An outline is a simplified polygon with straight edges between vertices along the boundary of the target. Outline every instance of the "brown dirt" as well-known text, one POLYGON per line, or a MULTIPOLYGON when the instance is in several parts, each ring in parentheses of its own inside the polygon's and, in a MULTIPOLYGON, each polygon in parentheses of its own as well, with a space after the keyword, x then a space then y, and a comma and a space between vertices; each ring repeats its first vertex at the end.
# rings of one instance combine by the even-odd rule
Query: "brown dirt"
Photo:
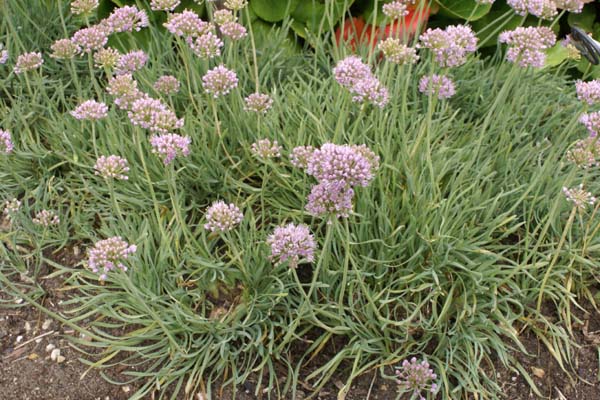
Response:
MULTIPOLYGON (((77 359, 82 355, 70 345, 65 336, 74 335, 73 330, 54 321, 44 330, 43 325, 48 318, 36 308, 23 304, 17 304, 18 300, 0 290, 0 350, 0 400, 117 400, 129 398, 139 383, 121 386, 110 384, 94 368, 86 372, 88 367, 77 359), (66 361, 59 363, 51 360, 45 346, 51 343, 59 348, 66 361)), ((531 357, 518 352, 513 353, 533 379, 537 388, 546 399, 559 400, 600 400, 600 313, 588 304, 585 312, 579 311, 574 313, 584 324, 573 326, 574 342, 578 345, 572 355, 572 368, 567 367, 568 374, 562 370, 545 345, 525 331, 520 338, 531 357)), ((385 400, 398 398, 394 382, 380 378, 376 370, 355 379, 345 400, 385 400)), ((502 388, 506 398, 513 400, 528 400, 538 398, 522 375, 506 369, 499 362, 494 367, 497 380, 502 388)), ((60 302, 66 298, 60 279, 40 279, 46 294, 42 301, 44 306, 56 312, 64 311, 60 302)), ((321 400, 335 400, 346 379, 349 368, 342 366, 339 375, 334 377, 314 398, 321 400)), ((306 399, 313 390, 302 378, 329 360, 325 351, 321 357, 313 361, 301 375, 300 386, 295 399, 289 395, 284 399, 299 400, 306 399)), ((260 396, 255 396, 257 379, 253 377, 236 389, 235 400, 260 400, 268 398, 267 392, 261 391, 260 396)), ((214 398, 225 400, 234 399, 231 387, 224 387, 215 391, 214 398)), ((74 266, 78 261, 69 251, 59 255, 57 261, 74 266)), ((126 382, 125 370, 112 370, 106 371, 113 379, 126 382)), ((339 344, 333 343, 330 349, 333 353, 339 344)), ((186 400, 182 395, 177 399, 186 400)), ((282 367, 282 377, 286 373, 282 367)))

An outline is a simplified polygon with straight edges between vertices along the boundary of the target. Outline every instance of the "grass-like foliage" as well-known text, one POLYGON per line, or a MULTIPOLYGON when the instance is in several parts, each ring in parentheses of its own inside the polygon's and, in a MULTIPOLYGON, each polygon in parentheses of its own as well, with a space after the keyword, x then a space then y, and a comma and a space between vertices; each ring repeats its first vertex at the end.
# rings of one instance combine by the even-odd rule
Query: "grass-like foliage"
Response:
POLYGON ((239 41, 225 40, 222 57, 206 61, 196 56, 185 43, 161 27, 166 15, 156 12, 142 32, 113 34, 109 43, 123 51, 141 48, 150 56, 146 66, 133 74, 140 90, 160 100, 186 122, 176 133, 191 138, 189 156, 179 155, 167 166, 152 150, 149 131, 133 125, 105 90, 110 72, 94 66, 87 54, 67 61, 47 57, 52 42, 70 36, 86 22, 71 15, 67 2, 0 2, 0 30, 13 60, 0 68, 0 128, 11 131, 14 150, 0 157, 0 200, 20 199, 22 205, 1 234, 2 288, 34 301, 43 295, 37 273, 45 263, 74 290, 67 315, 57 316, 93 340, 72 339, 76 346, 101 349, 101 356, 88 357, 91 366, 110 367, 116 363, 139 367, 130 377, 145 382, 132 398, 142 398, 157 387, 163 393, 211 391, 215 380, 239 385, 252 373, 262 377, 258 390, 270 388, 270 398, 292 398, 306 364, 335 343, 338 350, 304 377, 318 391, 336 371, 345 377, 345 393, 358 375, 376 370, 394 380, 393 368, 408 358, 427 359, 437 376, 438 398, 457 399, 476 393, 482 398, 495 398, 499 390, 493 369, 498 360, 513 368, 521 368, 508 350, 521 348, 519 336, 525 326, 534 331, 568 369, 571 308, 584 297, 594 300, 587 288, 599 278, 594 260, 599 254, 596 211, 577 209, 567 202, 561 188, 585 184, 586 191, 600 193, 593 169, 581 172, 565 160, 571 143, 587 134, 578 119, 583 106, 576 100, 574 84, 558 71, 523 69, 495 58, 485 62, 474 56, 452 71, 457 93, 446 101, 418 92, 419 78, 439 70, 424 51, 418 64, 398 66, 371 56, 370 67, 391 96, 384 108, 354 103, 351 94, 335 81, 331 68, 346 54, 333 46, 327 33, 317 47, 299 54, 288 52, 286 31, 276 29, 254 54, 250 35, 239 41), (289 162, 294 146, 320 146, 325 143, 367 145, 381 160, 368 186, 354 186, 353 209, 346 219, 314 217, 304 209, 315 178, 289 162), (138 248, 123 261, 129 270, 113 269, 102 282, 85 259, 75 265, 61 265, 53 255, 77 246, 85 255, 98 241, 117 236, 138 248), (317 244, 313 262, 273 264, 267 240, 276 227, 290 223, 307 225, 317 244), (244 215, 240 224, 222 234, 205 229, 207 208, 218 199, 236 205, 244 215), (203 91, 202 76, 221 62, 236 73, 240 83, 229 94, 215 98, 203 91), (99 156, 119 155, 129 162, 128 180, 107 179, 95 174, 94 166, 99 156), (110 105, 107 118, 79 121, 69 113, 90 98, 110 105), (17 55, 32 51, 44 52, 43 68, 18 75, 11 70, 17 55), (273 107, 265 115, 244 111, 244 97, 258 90, 273 97, 273 107), (153 84, 163 74, 172 74, 183 83, 179 93, 165 97, 153 90, 153 84), (252 153, 252 144, 264 138, 279 142, 282 156, 263 160, 252 153), (61 221, 46 228, 31 221, 42 209, 53 210, 61 221), (35 283, 23 284, 24 274, 35 283))

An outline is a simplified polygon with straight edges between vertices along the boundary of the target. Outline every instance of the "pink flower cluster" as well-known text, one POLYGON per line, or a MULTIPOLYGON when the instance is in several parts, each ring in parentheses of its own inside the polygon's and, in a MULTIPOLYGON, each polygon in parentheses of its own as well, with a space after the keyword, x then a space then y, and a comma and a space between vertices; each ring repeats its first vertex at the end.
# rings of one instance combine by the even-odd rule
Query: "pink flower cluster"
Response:
POLYGON ((563 187, 563 192, 568 202, 572 202, 577 209, 581 211, 585 210, 588 205, 592 205, 595 203, 596 199, 592 194, 584 190, 582 184, 575 188, 570 188, 563 187))
POLYGON ((201 58, 210 59, 220 56, 223 43, 221 39, 214 33, 210 31, 198 37, 188 37, 186 40, 191 49, 197 56, 201 58))
POLYGON ((167 108, 167 106, 159 100, 145 96, 133 102, 131 108, 128 112, 128 116, 132 124, 149 130, 156 133, 166 134, 182 127, 184 123, 184 119, 178 119, 173 111, 167 108))
POLYGON ((506 43, 510 46, 507 52, 507 59, 511 62, 518 62, 519 66, 524 67, 530 66, 539 68, 544 65, 546 57, 545 50, 554 45, 556 41, 556 37, 550 28, 546 27, 519 27, 512 31, 506 31, 499 35, 499 42, 506 43))
POLYGON ((556 4, 557 8, 566 10, 567 11, 574 13, 581 13, 583 9, 583 7, 585 3, 583 0, 554 0, 556 4))
POLYGON ((586 82, 579 80, 576 83, 576 88, 577 96, 579 100, 583 101, 589 105, 600 103, 600 80, 595 80, 586 82))
POLYGON ((430 76, 424 76, 420 79, 419 84, 419 92, 429 95, 436 95, 440 99, 446 99, 452 97, 455 93, 455 86, 453 81, 449 77, 442 75, 434 74, 430 76))
POLYGON ((106 68, 113 68, 121 58, 121 54, 115 49, 111 47, 103 48, 94 53, 94 62, 97 67, 106 68))
POLYGON ((208 71, 202 78, 204 90, 215 98, 227 94, 238 85, 238 78, 234 71, 228 69, 222 64, 208 71))
POLYGON ((596 137, 600 131, 600 110, 595 112, 587 113, 582 114, 579 120, 587 129, 591 137, 596 137))
POLYGON ((157 11, 173 11, 180 4, 180 0, 151 0, 151 1, 150 5, 152 10, 157 11))
POLYGON ((395 1, 383 5, 382 8, 383 13, 388 17, 392 19, 397 19, 409 14, 406 4, 401 1, 395 0, 395 1))
POLYGON ((208 22, 201 20, 199 16, 194 12, 189 10, 185 10, 180 13, 169 14, 167 21, 163 25, 173 34, 184 38, 191 37, 199 37, 213 29, 212 25, 208 22))
POLYGON ((296 268, 301 260, 311 263, 314 259, 314 255, 317 245, 313 236, 307 226, 303 224, 297 225, 290 223, 289 225, 276 227, 273 233, 269 235, 266 241, 271 248, 271 254, 269 259, 277 265, 288 262, 290 267, 296 268))
POLYGON ((60 222, 60 218, 56 215, 54 211, 48 210, 42 210, 36 214, 35 218, 31 219, 34 224, 43 226, 47 228, 53 225, 58 225, 60 222))
POLYGON ((4 205, 3 214, 7 216, 7 218, 12 219, 17 212, 19 211, 22 204, 18 199, 14 198, 13 199, 4 201, 4 205))
POLYGON ((581 168, 584 169, 600 164, 596 161, 600 156, 600 141, 595 137, 588 137, 588 138, 577 141, 574 145, 572 149, 569 150, 566 155, 567 160, 581 168))
POLYGON ((76 15, 83 14, 88 14, 98 7, 99 0, 73 0, 71 3, 71 12, 76 15))
POLYGON ((524 16, 526 16, 528 13, 543 19, 550 19, 557 14, 557 5, 554 0, 507 0, 507 4, 514 9, 517 14, 524 16))
POLYGON ((247 32, 246 28, 242 25, 238 23, 233 21, 229 21, 224 23, 219 27, 221 32, 224 36, 228 37, 233 40, 239 40, 247 36, 247 32))
POLYGON ((118 60, 116 65, 115 72, 118 75, 136 72, 137 71, 143 68, 148 60, 148 56, 145 52, 141 50, 131 51, 128 53, 120 56, 118 60))
POLYGON ((402 388, 405 390, 412 391, 412 395, 419 396, 420 400, 425 400, 421 393, 424 391, 428 391, 434 394, 437 390, 437 384, 429 382, 438 378, 437 376, 431 368, 428 362, 424 360, 419 363, 414 356, 412 359, 403 361, 402 366, 396 369, 397 383, 402 388))
POLYGON ((105 26, 98 25, 80 29, 74 33, 71 39, 73 43, 74 43, 81 48, 83 52, 88 53, 103 48, 106 44, 108 40, 108 32, 105 26))
POLYGON ((0 153, 4 154, 8 154, 12 152, 14 147, 14 146, 12 141, 10 132, 5 130, 0 129, 0 153))
POLYGON ((308 202, 305 208, 311 214, 316 216, 327 215, 331 215, 337 218, 342 217, 347 217, 352 209, 352 201, 354 194, 354 190, 343 181, 323 181, 318 184, 313 186, 308 197, 308 202))
POLYGON ((406 46, 405 44, 401 43, 400 39, 391 37, 379 42, 378 46, 379 50, 383 53, 387 60, 393 63, 398 64, 413 64, 417 62, 419 58, 414 48, 406 46))
POLYGON ((80 53, 81 49, 79 46, 69 39, 60 39, 56 41, 51 45, 52 54, 49 56, 56 59, 70 59, 80 53))
POLYGON ((152 147, 152 152, 156 154, 162 159, 164 164, 167 165, 171 163, 178 155, 188 156, 190 152, 189 146, 192 140, 188 137, 170 133, 169 134, 157 135, 153 135, 150 139, 150 143, 152 147))
POLYGON ((257 157, 262 159, 266 159, 280 157, 281 153, 281 146, 279 146, 277 141, 272 142, 268 139, 262 139, 252 144, 251 149, 252 153, 257 157))
POLYGON ((149 22, 148 17, 145 11, 140 10, 135 6, 124 6, 115 9, 107 18, 102 21, 102 24, 107 28, 110 33, 127 32, 140 31, 141 28, 149 26, 149 22))
POLYGON ((465 25, 459 25, 455 26, 448 26, 443 30, 439 28, 429 29, 420 36, 419 40, 420 42, 417 47, 430 49, 434 55, 435 61, 443 67, 454 67, 459 66, 465 63, 467 55, 475 51, 477 47, 477 38, 471 28, 465 25))
POLYGON ((16 64, 13 69, 16 74, 20 74, 29 71, 34 70, 42 66, 44 61, 40 52, 32 52, 28 53, 25 53, 18 56, 16 64))
POLYGON ((353 96, 352 99, 355 102, 364 103, 366 102, 371 103, 380 108, 383 108, 389 100, 389 94, 386 88, 382 86, 378 79, 373 74, 368 66, 363 63, 361 59, 355 56, 349 56, 339 62, 333 70, 335 78, 340 84, 350 90, 353 96))
POLYGON ((71 111, 71 115, 75 118, 79 120, 98 120, 104 118, 108 115, 108 108, 106 104, 101 102, 98 102, 94 100, 87 100, 79 105, 75 110, 71 111))
POLYGON ((169 95, 174 94, 178 92, 180 88, 180 83, 176 77, 169 75, 165 75, 160 77, 154 84, 153 87, 157 92, 169 95))
POLYGON ((123 180, 128 180, 127 172, 129 171, 128 163, 126 159, 115 155, 111 155, 109 156, 100 156, 97 160, 95 166, 95 174, 101 176, 105 178, 111 178, 123 180))
POLYGON ((260 93, 253 93, 248 96, 244 99, 245 103, 244 110, 258 113, 262 114, 266 114, 268 110, 272 107, 273 99, 269 95, 260 93))
POLYGON ((121 109, 130 110, 135 101, 147 96, 139 90, 137 86, 137 81, 134 80, 131 74, 122 74, 124 75, 119 75, 109 78, 108 84, 106 89, 109 94, 115 97, 114 103, 121 109))
POLYGON ((1 43, 0 44, 0 65, 6 64, 9 58, 9 54, 7 50, 1 48, 3 47, 1 43))
POLYGON ((212 232, 225 232, 234 228, 243 220, 243 215, 239 208, 234 204, 227 204, 223 201, 216 201, 206 210, 206 216, 207 222, 204 226, 204 228, 212 232))
POLYGON ((135 253, 137 249, 136 245, 131 245, 122 239, 123 238, 117 236, 96 242, 93 248, 88 251, 88 264, 92 271, 96 273, 102 270, 99 280, 103 281, 106 280, 108 272, 116 268, 127 271, 127 267, 121 261, 128 259, 130 255, 135 253))

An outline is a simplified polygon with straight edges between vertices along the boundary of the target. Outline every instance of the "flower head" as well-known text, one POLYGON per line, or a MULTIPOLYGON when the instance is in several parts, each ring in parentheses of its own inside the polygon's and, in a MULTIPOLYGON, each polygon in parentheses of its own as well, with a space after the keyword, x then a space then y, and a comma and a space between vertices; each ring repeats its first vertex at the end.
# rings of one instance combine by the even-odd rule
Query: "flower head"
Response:
POLYGON ((115 49, 111 47, 103 48, 94 53, 94 62, 96 67, 105 68, 113 68, 117 63, 121 57, 121 54, 115 49))
POLYGON ((127 172, 129 171, 128 163, 126 159, 115 155, 111 155, 109 156, 100 156, 97 160, 95 166, 95 174, 103 177, 104 178, 111 178, 123 180, 128 180, 127 172))
POLYGON ((220 27, 220 30, 223 35, 233 40, 238 40, 243 38, 247 36, 247 32, 246 28, 242 25, 233 21, 223 23, 220 27))
POLYGON ((507 0, 507 4, 514 9, 517 14, 524 16, 526 16, 528 13, 543 19, 550 19, 557 14, 557 5, 555 0, 507 0))
POLYGON ((400 18, 409 14, 406 4, 401 1, 396 0, 390 3, 384 4, 382 8, 383 13, 388 17, 394 20, 400 18))
POLYGON ((225 9, 220 9, 222 10, 218 10, 213 13, 213 19, 216 24, 220 26, 228 22, 236 22, 237 20, 236 16, 235 16, 231 10, 225 9))
POLYGON ((213 95, 214 98, 228 94, 233 88, 237 87, 238 81, 237 75, 233 71, 228 69, 222 64, 208 71, 203 77, 203 86, 206 92, 213 95))
POLYGON ((118 60, 116 65, 115 72, 117 75, 129 73, 132 73, 141 69, 144 67, 148 60, 148 56, 145 52, 141 50, 131 51, 128 53, 120 56, 118 60))
POLYGON ((298 168, 306 169, 308 165, 315 150, 312 146, 296 146, 292 151, 290 157, 290 161, 292 165, 298 168))
POLYGON ((144 27, 149 26, 149 22, 148 17, 145 11, 139 9, 135 6, 125 6, 114 9, 113 12, 102 22, 108 29, 110 33, 127 32, 139 31, 144 27))
POLYGON ((306 206, 306 210, 313 215, 320 216, 332 215, 336 218, 343 217, 348 217, 349 213, 352 209, 352 200, 354 193, 353 189, 347 185, 345 181, 325 181, 313 186, 308 198, 308 202, 306 206))
POLYGON ((96 242, 93 248, 88 251, 88 264, 92 271, 96 273, 102 270, 99 279, 102 281, 106 279, 108 272, 116 268, 127 271, 127 267, 121 262, 127 259, 130 255, 135 253, 137 249, 136 245, 131 245, 125 241, 120 237, 112 237, 107 239, 96 242))
POLYGON ((587 129, 591 137, 596 137, 600 131, 600 110, 595 112, 582 114, 579 120, 587 129))
POLYGON ((346 88, 350 89, 359 81, 364 80, 362 79, 373 77, 369 66, 362 62, 360 58, 356 56, 349 56, 338 62, 333 71, 336 81, 346 88))
POLYGON ((593 205, 597 199, 590 193, 585 191, 581 183, 578 187, 569 189, 570 188, 563 187, 563 192, 566 197, 567 201, 572 202, 579 211, 583 211, 589 205, 593 205))
POLYGON ((444 75, 438 75, 434 74, 431 76, 423 76, 419 82, 419 92, 429 95, 436 95, 440 99, 446 99, 452 97, 455 93, 455 87, 453 81, 448 77, 444 75))
POLYGON ((25 53, 18 56, 16 64, 14 67, 14 73, 19 74, 39 68, 44 63, 41 52, 32 52, 30 53, 25 53))
POLYGON ((213 29, 212 25, 209 23, 200 19, 198 15, 192 11, 188 10, 184 10, 183 12, 179 13, 170 14, 164 25, 172 34, 182 37, 199 37, 213 29))
POLYGON ((81 51, 80 47, 69 39, 61 39, 54 42, 51 47, 52 53, 50 57, 57 59, 71 59, 81 51))
POLYGON ((247 0, 225 0, 224 4, 226 8, 232 10, 237 11, 242 9, 247 6, 248 3, 247 0))
POLYGON ((6 64, 9 58, 9 52, 5 49, 3 49, 3 45, 4 44, 0 43, 0 65, 6 64))
POLYGON ((32 220, 32 222, 37 225, 42 225, 40 226, 48 227, 54 225, 58 225, 60 222, 60 218, 56 215, 54 211, 48 210, 43 210, 35 214, 37 215, 32 220))
POLYGON ((201 36, 193 38, 194 37, 187 37, 187 42, 191 49, 197 56, 201 58, 210 59, 220 56, 223 43, 221 39, 217 35, 212 32, 207 32, 201 36))
POLYGON ((430 49, 434 55, 435 60, 443 67, 452 67, 459 66, 465 63, 467 55, 475 51, 477 43, 477 39, 474 33, 470 27, 465 25, 459 25, 455 26, 448 26, 443 30, 439 28, 433 29, 429 29, 420 36, 418 47, 430 49))
POLYGON ((122 74, 124 75, 119 75, 109 78, 109 79, 106 91, 115 98, 114 103, 121 109, 130 110, 134 102, 147 96, 140 91, 137 86, 137 81, 134 80, 131 74, 122 74))
POLYGON ((585 1, 581 0, 554 0, 555 3, 557 8, 566 10, 566 11, 574 13, 580 13, 582 12, 585 1))
POLYGON ((269 95, 260 93, 253 93, 248 96, 244 99, 245 103, 244 110, 264 114, 266 114, 268 110, 272 107, 273 99, 269 95))
POLYGON ((314 255, 317 245, 312 234, 307 226, 303 224, 297 225, 291 223, 287 225, 275 228, 274 232, 267 238, 266 242, 271 248, 271 256, 268 258, 277 265, 281 264, 287 261, 292 268, 296 268, 301 259, 311 263, 314 259, 314 255))
POLYGON ((206 210, 206 218, 207 222, 204 226, 204 228, 212 232, 225 232, 231 230, 241 222, 243 218, 243 215, 239 208, 234 204, 227 204, 223 201, 216 201, 206 210))
POLYGON ((344 145, 337 145, 330 143, 326 143, 319 148, 314 150, 307 159, 306 172, 320 181, 342 181, 349 186, 361 186, 366 187, 373 178, 378 164, 374 164, 372 159, 368 158, 363 150, 354 146, 344 145))
POLYGON ((0 153, 3 154, 7 154, 11 153, 14 147, 12 141, 10 132, 0 129, 0 153))
POLYGON ((402 389, 413 392, 413 394, 418 395, 420 399, 425 400, 425 399, 420 392, 427 391, 434 393, 437 391, 437 384, 429 382, 438 378, 437 376, 430 367, 429 363, 424 360, 419 363, 414 356, 410 361, 404 360, 401 366, 396 371, 397 379, 397 383, 402 389))
POLYGON ((174 94, 178 92, 180 88, 180 83, 176 77, 169 75, 165 75, 161 77, 155 82, 153 86, 156 91, 165 94, 169 95, 174 94))
POLYGON ((151 1, 150 5, 152 10, 157 11, 172 11, 180 4, 180 0, 151 0, 151 1))
POLYGON ((520 67, 526 67, 530 66, 539 68, 544 65, 546 57, 545 50, 554 45, 556 41, 556 37, 550 28, 546 27, 519 27, 512 31, 506 31, 499 35, 499 42, 506 43, 510 46, 507 52, 507 59, 511 62, 518 62, 520 67))
POLYGON ((98 102, 94 100, 87 100, 79 105, 75 110, 71 111, 72 116, 79 120, 98 120, 104 118, 108 115, 108 108, 106 104, 101 102, 98 102))
POLYGON ((566 155, 566 159, 582 169, 586 169, 598 164, 597 159, 600 155, 600 141, 595 137, 588 137, 588 138, 576 141, 572 149, 568 150, 566 155))
POLYGON ((162 159, 164 164, 167 165, 171 163, 178 155, 188 156, 190 152, 189 147, 191 140, 191 138, 169 133, 171 134, 164 134, 159 136, 155 135, 150 138, 150 142, 152 147, 152 152, 156 154, 162 159))
POLYGON ((266 159, 280 157, 281 153, 281 146, 279 146, 277 141, 272 142, 268 139, 262 139, 252 144, 251 149, 252 153, 257 157, 262 159, 266 159))
POLYGON ((18 213, 22 204, 18 199, 14 198, 13 199, 4 201, 4 206, 3 213, 8 219, 12 219, 16 213, 18 213))
POLYGON ((376 77, 370 75, 370 77, 357 81, 351 89, 351 93, 353 94, 352 101, 360 103, 370 103, 382 109, 389 101, 389 92, 379 81, 376 77))
POLYGON ((71 12, 76 15, 84 14, 88 14, 98 7, 99 0, 73 0, 71 3, 71 12))
POLYGON ((576 88, 577 96, 579 100, 583 101, 589 105, 600 103, 600 80, 596 80, 585 82, 578 80, 576 83, 576 88))
POLYGON ((390 37, 378 43, 378 47, 383 53, 387 60, 393 63, 398 64, 413 64, 418 61, 419 57, 416 53, 415 49, 404 44, 397 38, 390 37))
POLYGON ((72 42, 79 46, 83 52, 87 53, 91 53, 93 51, 98 50, 105 46, 108 40, 108 36, 107 31, 105 27, 101 25, 96 25, 87 28, 83 28, 75 32, 71 38, 72 42))
POLYGON ((156 133, 166 134, 182 127, 184 123, 184 119, 178 119, 173 111, 167 108, 167 106, 159 100, 148 97, 143 97, 133 102, 131 108, 128 112, 128 116, 132 124, 149 130, 156 133))

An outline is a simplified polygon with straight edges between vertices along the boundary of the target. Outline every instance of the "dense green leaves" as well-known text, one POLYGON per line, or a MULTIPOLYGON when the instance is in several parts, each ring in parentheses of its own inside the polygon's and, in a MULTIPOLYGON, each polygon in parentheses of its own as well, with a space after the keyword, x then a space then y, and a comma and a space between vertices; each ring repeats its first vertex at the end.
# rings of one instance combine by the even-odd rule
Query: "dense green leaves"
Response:
POLYGON ((278 22, 282 20, 293 12, 301 1, 302 0, 252 0, 250 5, 257 16, 266 21, 271 22, 278 22))

